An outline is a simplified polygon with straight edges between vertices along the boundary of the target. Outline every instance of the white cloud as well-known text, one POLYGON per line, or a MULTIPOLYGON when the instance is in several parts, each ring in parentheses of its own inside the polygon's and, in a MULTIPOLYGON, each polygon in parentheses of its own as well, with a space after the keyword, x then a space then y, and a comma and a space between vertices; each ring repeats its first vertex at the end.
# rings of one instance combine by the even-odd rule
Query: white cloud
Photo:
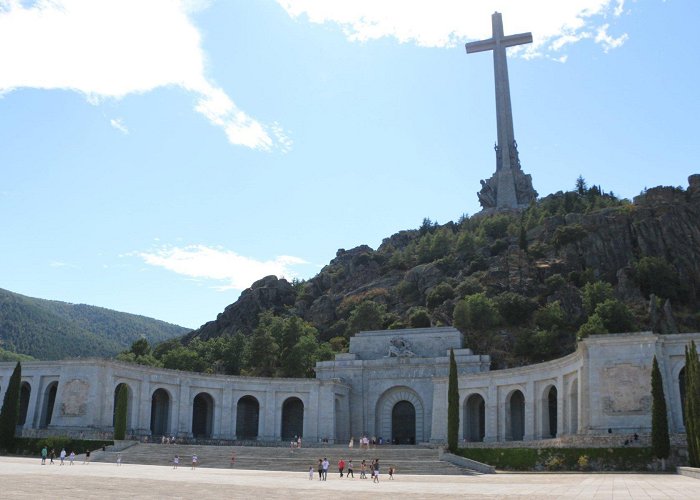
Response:
POLYGON ((119 99, 130 94, 147 92, 160 87, 179 86, 194 94, 197 100, 195 109, 223 130, 231 143, 261 150, 270 150, 279 146, 275 132, 240 110, 228 95, 205 76, 205 56, 201 47, 200 34, 188 16, 208 3, 200 0, 38 0, 25 7, 19 0, 0 0, 0 94, 20 88, 57 89, 71 90, 84 94, 90 103, 96 104, 107 98, 119 99))
POLYGON ((616 48, 620 46, 628 39, 628 35, 624 34, 616 38, 610 36, 607 31, 610 25, 606 24, 598 28, 597 33, 595 39, 596 43, 598 43, 603 46, 604 52, 608 53, 607 52, 612 49, 616 48))
POLYGON ((203 245, 190 245, 182 247, 163 246, 150 251, 134 252, 130 255, 139 257, 147 264, 169 270, 181 275, 196 279, 209 280, 222 283, 214 287, 220 290, 236 289, 241 290, 250 287, 253 282, 265 276, 272 275, 291 278, 296 277, 293 266, 307 263, 303 259, 291 256, 279 256, 272 260, 262 261, 242 256, 232 251, 217 247, 210 247, 203 245))
POLYGON ((129 132, 128 128, 126 127, 121 118, 117 118, 115 119, 111 119, 110 121, 110 125, 124 134, 128 134, 129 132))
MULTIPOLYGON (((550 52, 556 52, 567 44, 595 37, 606 17, 622 15, 624 8, 624 0, 534 0, 525 2, 521 0, 434 0, 430 1, 379 0, 276 0, 292 18, 304 17, 313 23, 337 23, 351 41, 365 41, 391 36, 403 43, 408 42, 427 47, 450 47, 469 40, 483 39, 491 37, 491 14, 495 11, 503 13, 505 35, 525 32, 533 32, 533 44, 520 49, 519 53, 528 58, 544 55, 559 60, 560 56, 550 52)), ((620 45, 602 43, 607 50, 620 45)), ((626 35, 621 35, 617 40, 626 39, 626 35)))

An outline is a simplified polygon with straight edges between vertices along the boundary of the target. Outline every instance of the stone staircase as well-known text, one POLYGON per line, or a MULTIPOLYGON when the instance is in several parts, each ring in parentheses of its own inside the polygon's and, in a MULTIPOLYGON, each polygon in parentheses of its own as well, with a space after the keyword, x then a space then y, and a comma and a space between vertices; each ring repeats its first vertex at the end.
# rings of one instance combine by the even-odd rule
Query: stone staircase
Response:
MULTIPOLYGON (((222 468, 231 468, 231 454, 235 453, 234 469, 269 470, 307 472, 310 466, 317 470, 318 459, 327 457, 330 463, 329 473, 338 474, 337 463, 341 457, 347 462, 353 460, 355 476, 359 476, 361 460, 366 460, 368 465, 374 457, 380 459, 381 471, 384 475, 390 466, 396 467, 397 474, 451 475, 477 474, 477 472, 438 459, 438 450, 422 446, 397 446, 385 445, 369 450, 351 449, 342 445, 331 445, 293 449, 286 447, 256 446, 211 446, 186 444, 150 444, 138 443, 120 451, 123 464, 139 464, 172 466, 174 455, 180 455, 180 467, 190 467, 193 453, 199 457, 199 467, 222 468)), ((92 461, 96 462, 116 463, 117 452, 108 447, 106 452, 99 453, 92 461)))

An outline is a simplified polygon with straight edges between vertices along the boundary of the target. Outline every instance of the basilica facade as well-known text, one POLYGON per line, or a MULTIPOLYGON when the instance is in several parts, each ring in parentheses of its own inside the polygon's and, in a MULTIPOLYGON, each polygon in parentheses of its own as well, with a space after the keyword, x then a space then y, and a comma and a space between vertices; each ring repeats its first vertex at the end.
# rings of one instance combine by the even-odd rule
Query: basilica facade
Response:
MULTIPOLYGON (((648 433, 651 426, 651 360, 656 356, 662 373, 671 433, 684 432, 682 409, 684 349, 693 340, 700 345, 700 334, 658 335, 646 332, 592 336, 580 342, 576 352, 554 361, 504 370, 490 370, 490 358, 463 348, 462 333, 451 327, 431 328, 360 332, 350 340, 349 353, 337 354, 335 360, 316 363, 316 379, 294 379, 212 375, 149 367, 108 360, 89 359, 23 362, 19 424, 25 437, 55 434, 103 437, 112 434, 116 396, 122 386, 127 387, 127 433, 134 438, 170 436, 207 441, 288 441, 299 435, 308 441, 347 442, 351 437, 372 436, 397 444, 446 442, 449 351, 454 350, 459 376, 461 440, 472 442, 525 441, 629 433, 648 433)), ((4 397, 15 363, 0 363, 0 398, 4 397)))

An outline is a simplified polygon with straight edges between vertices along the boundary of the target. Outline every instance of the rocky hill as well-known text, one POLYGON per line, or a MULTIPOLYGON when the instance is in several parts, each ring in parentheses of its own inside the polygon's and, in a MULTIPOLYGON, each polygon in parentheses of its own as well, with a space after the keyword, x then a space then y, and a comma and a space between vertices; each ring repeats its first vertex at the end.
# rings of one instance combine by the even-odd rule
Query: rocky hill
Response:
POLYGON ((22 354, 46 360, 88 356, 111 357, 126 349, 135 341, 142 337, 153 343, 161 342, 185 334, 189 329, 137 315, 119 312, 99 307, 33 298, 0 289, 0 359, 18 359, 10 354, 22 354))
POLYGON ((364 245, 348 250, 340 249, 329 264, 308 281, 291 283, 271 275, 256 282, 214 320, 185 336, 185 343, 241 333, 249 337, 256 328, 261 311, 271 310, 276 316, 297 316, 317 328, 321 341, 330 341, 337 351, 357 330, 411 326, 455 325, 465 333, 469 347, 491 354, 499 365, 509 366, 547 359, 572 351, 578 336, 635 329, 672 331, 700 329, 697 288, 700 283, 700 174, 689 177, 689 188, 665 187, 650 188, 632 201, 621 200, 595 186, 588 188, 580 177, 575 191, 556 193, 534 203, 525 211, 473 217, 441 225, 425 220, 419 229, 402 231, 384 240, 377 250, 364 245))

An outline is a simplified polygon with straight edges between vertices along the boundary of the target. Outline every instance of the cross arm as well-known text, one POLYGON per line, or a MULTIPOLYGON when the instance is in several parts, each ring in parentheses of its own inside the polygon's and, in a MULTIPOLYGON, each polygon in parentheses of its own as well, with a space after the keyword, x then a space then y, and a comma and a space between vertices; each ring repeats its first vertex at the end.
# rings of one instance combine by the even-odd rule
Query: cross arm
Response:
POLYGON ((493 50, 496 46, 495 40, 491 37, 490 39, 466 43, 465 46, 467 54, 489 50, 493 50))
POLYGON ((531 43, 533 40, 531 31, 526 33, 524 33, 506 36, 501 39, 501 45, 505 47, 509 47, 522 44, 531 43))

